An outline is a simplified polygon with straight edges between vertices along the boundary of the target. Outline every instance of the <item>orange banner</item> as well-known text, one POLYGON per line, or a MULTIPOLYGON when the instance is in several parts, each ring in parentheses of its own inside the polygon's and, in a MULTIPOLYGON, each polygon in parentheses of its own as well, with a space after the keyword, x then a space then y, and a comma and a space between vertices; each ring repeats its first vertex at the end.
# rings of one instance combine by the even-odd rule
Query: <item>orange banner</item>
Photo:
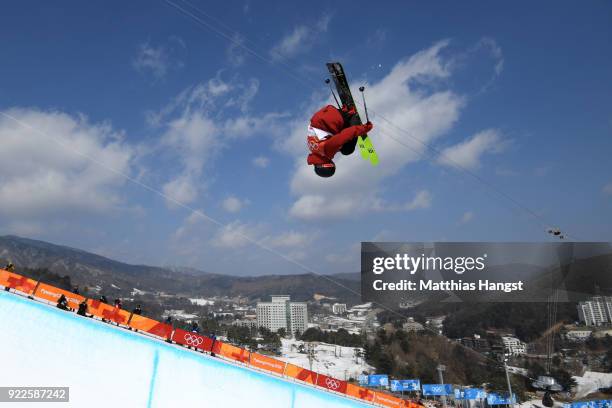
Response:
POLYGON ((33 291, 37 283, 38 282, 34 280, 5 270, 0 270, 0 285, 14 289, 23 292, 27 294, 32 294, 33 291))
POLYGON ((139 315, 132 315, 132 319, 130 321, 129 326, 134 329, 143 331, 166 339, 170 338, 173 329, 170 325, 161 323, 155 320, 139 315))
POLYGON ((285 371, 285 375, 289 377, 295 378, 302 381, 313 384, 316 384, 317 373, 289 363, 288 362, 285 371))
POLYGON ((276 359, 256 353, 251 353, 250 358, 250 365, 267 371, 282 375, 284 372, 286 363, 276 359))
POLYGON ((239 347, 217 341, 214 346, 214 350, 215 354, 218 354, 233 360, 245 363, 249 361, 249 351, 246 350, 239 347))
POLYGON ((48 284, 40 283, 33 296, 43 299, 56 303, 63 293, 66 298, 68 302, 68 306, 75 311, 78 307, 78 305, 86 298, 68 291, 57 288, 48 284))
POLYGON ((379 392, 374 392, 374 402, 387 407, 405 407, 404 400, 397 398, 385 393, 379 392))
POLYGON ((107 304, 102 302, 98 300, 88 299, 87 303, 88 305, 88 313, 92 314, 100 318, 114 322, 119 324, 126 325, 130 316, 130 312, 107 304))
POLYGON ((347 385, 346 394, 353 397, 368 401, 372 401, 374 398, 374 391, 349 383, 347 385))

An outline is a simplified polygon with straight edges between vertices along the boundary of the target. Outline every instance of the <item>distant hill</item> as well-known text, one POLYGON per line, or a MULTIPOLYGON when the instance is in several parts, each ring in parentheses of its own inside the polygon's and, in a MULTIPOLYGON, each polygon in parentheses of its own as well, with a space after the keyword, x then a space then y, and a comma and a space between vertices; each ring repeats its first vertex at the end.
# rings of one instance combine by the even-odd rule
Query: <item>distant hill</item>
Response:
POLYGON ((55 273, 69 276, 72 282, 81 286, 100 287, 104 293, 112 292, 124 296, 129 296, 134 288, 150 292, 162 292, 192 297, 221 295, 230 296, 246 296, 252 298, 266 298, 273 294, 289 294, 296 300, 310 300, 315 293, 337 298, 341 301, 353 304, 360 302, 360 285, 357 274, 342 274, 329 276, 330 280, 314 274, 284 275, 272 275, 252 277, 240 277, 206 272, 191 268, 177 267, 161 267, 128 264, 74 248, 10 235, 0 237, 0 260, 4 262, 10 259, 18 268, 46 268, 55 273))

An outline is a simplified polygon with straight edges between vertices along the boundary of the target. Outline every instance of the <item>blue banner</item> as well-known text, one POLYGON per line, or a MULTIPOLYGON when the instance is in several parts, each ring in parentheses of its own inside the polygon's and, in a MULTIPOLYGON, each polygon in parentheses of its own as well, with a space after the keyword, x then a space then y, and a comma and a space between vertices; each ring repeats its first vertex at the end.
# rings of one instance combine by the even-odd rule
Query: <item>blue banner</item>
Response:
POLYGON ((451 395, 454 393, 453 386, 450 384, 423 384, 422 389, 423 395, 428 396, 442 396, 451 395))
POLYGON ((485 390, 481 389, 473 388, 467 388, 463 390, 464 395, 463 399, 470 400, 484 399, 487 398, 487 394, 485 390))
POLYGON ((598 400, 594 401, 583 401, 575 402, 568 404, 563 404, 564 408, 612 408, 612 400, 598 400))
POLYGON ((509 405, 515 403, 516 403, 516 398, 514 394, 510 399, 509 397, 505 395, 501 395, 493 393, 489 393, 487 397, 487 403, 490 405, 509 405))
POLYGON ((368 378, 368 385, 371 386, 380 386, 385 387, 389 385, 388 375, 369 375, 368 378))
POLYGON ((368 385, 368 375, 359 375, 358 379, 359 385, 364 386, 368 385))
POLYGON ((461 399, 465 399, 464 395, 464 391, 460 389, 454 389, 454 398, 458 400, 461 399))
POLYGON ((410 391, 420 391, 420 380, 416 379, 414 380, 391 380, 390 383, 391 391, 397 392, 410 391))

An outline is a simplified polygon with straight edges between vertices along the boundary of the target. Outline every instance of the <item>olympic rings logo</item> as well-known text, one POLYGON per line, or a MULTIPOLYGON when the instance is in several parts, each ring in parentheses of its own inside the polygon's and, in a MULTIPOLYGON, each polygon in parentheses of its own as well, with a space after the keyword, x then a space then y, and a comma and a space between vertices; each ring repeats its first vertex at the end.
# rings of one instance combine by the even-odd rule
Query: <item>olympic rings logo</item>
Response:
POLYGON ((203 339, 202 337, 194 335, 193 335, 189 333, 185 335, 184 334, 184 339, 187 344, 191 346, 195 346, 196 347, 202 344, 204 340, 203 339))
POLYGON ((328 389, 336 390, 340 388, 340 382, 332 378, 326 378, 325 383, 328 389))

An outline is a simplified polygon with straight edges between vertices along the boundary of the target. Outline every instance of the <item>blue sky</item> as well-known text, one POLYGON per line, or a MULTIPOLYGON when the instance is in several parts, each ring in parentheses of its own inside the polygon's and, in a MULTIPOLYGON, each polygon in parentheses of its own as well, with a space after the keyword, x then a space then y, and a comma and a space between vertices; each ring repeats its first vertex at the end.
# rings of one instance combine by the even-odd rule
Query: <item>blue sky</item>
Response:
POLYGON ((359 266, 358 243, 363 240, 547 241, 546 226, 558 226, 580 240, 612 240, 612 80, 611 24, 612 6, 602 0, 583 5, 567 2, 493 4, 489 2, 395 2, 379 8, 370 2, 173 2, 201 19, 200 23, 165 2, 17 2, 7 3, 0 19, 0 140, 0 231, 78 247, 128 262, 196 267, 208 271, 236 274, 295 273, 302 270, 280 254, 323 273, 357 271, 359 266), (354 87, 364 84, 375 127, 372 137, 382 161, 375 169, 356 156, 338 158, 338 173, 330 180, 318 179, 306 165, 305 128, 313 111, 328 102, 325 61, 341 60, 354 87), (502 191, 539 216, 535 218, 492 190, 502 191), (415 138, 436 148, 428 153, 415 138))

